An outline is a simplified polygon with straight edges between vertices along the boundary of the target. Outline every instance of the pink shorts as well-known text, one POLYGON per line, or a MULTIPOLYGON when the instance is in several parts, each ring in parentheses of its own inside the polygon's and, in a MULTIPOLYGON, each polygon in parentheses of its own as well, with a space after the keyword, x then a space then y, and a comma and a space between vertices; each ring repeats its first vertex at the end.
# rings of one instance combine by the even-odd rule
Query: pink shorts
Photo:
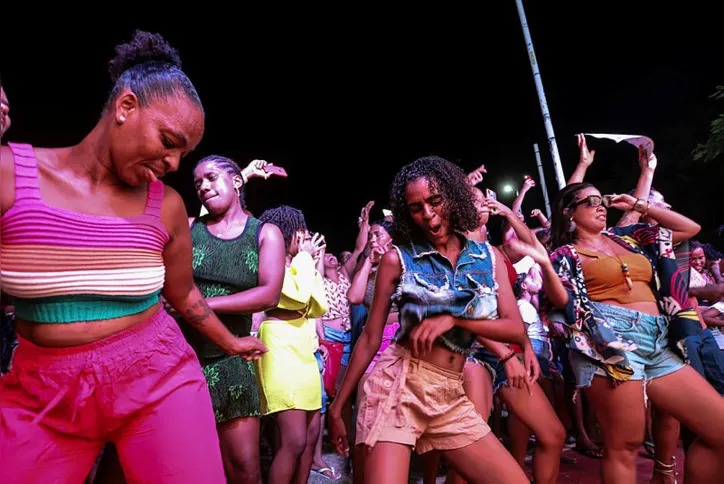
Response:
POLYGON ((400 323, 392 323, 394 324, 385 325, 383 331, 383 335, 381 344, 379 349, 375 355, 372 361, 366 370, 364 374, 369 374, 371 373, 380 357, 383 353, 390 345, 396 333, 400 326, 400 323))
POLYGON ((408 349, 392 343, 382 355, 364 385, 364 394, 358 411, 356 444, 372 447, 378 442, 391 442, 412 446, 420 454, 433 450, 451 450, 461 448, 476 442, 489 433, 490 429, 466 395, 462 385, 462 373, 453 372, 412 357, 408 349))
POLYGON ((64 348, 44 348, 20 338, 11 372, 0 378, 0 472, 3 482, 83 482, 106 441, 116 445, 127 482, 200 483, 226 483, 219 443, 209 392, 197 358, 174 320, 162 309, 149 319, 115 335, 90 344, 64 348))

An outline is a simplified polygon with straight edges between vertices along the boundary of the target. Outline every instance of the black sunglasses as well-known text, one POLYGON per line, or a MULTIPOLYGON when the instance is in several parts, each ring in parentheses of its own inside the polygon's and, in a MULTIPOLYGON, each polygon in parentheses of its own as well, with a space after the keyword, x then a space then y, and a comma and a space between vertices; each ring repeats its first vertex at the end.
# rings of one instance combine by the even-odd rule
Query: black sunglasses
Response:
POLYGON ((598 207, 602 205, 605 207, 609 207, 613 198, 612 195, 601 196, 597 195, 591 195, 586 197, 571 204, 570 207, 574 209, 581 205, 587 204, 587 206, 593 208, 598 207))

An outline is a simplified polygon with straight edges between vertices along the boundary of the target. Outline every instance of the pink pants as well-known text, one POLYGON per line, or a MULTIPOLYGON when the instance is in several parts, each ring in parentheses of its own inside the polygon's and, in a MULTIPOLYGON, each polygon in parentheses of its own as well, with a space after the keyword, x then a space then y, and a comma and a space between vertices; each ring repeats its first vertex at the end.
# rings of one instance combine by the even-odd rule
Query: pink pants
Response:
POLYGON ((15 354, 13 370, 0 379, 0 479, 8 483, 41 482, 83 482, 105 443, 112 442, 116 445, 127 482, 192 483, 226 483, 208 387, 195 354, 185 340, 175 321, 162 309, 151 318, 125 331, 91 344, 65 348, 43 348, 21 339, 15 354))

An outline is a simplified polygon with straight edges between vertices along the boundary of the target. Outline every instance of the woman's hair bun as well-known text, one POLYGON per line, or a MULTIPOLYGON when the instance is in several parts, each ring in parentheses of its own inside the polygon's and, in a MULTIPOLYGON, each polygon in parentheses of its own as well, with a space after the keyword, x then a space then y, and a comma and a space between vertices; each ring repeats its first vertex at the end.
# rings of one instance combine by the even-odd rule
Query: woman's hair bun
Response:
POLYGON ((137 30, 129 42, 117 45, 115 49, 116 54, 114 58, 109 61, 109 71, 112 80, 114 84, 125 71, 137 65, 147 63, 161 63, 171 65, 180 69, 181 67, 181 61, 177 50, 170 45, 160 34, 137 30))

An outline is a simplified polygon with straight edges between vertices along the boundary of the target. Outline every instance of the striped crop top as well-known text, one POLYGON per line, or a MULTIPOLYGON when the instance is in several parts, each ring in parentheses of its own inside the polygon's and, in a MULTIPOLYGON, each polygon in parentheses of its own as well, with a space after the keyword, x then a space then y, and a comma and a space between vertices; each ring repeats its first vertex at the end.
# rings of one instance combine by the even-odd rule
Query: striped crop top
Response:
POLYGON ((15 204, 0 218, 0 279, 2 291, 11 296, 18 318, 36 323, 65 323, 111 319, 140 313, 156 303, 164 284, 165 270, 163 251, 169 237, 160 217, 164 191, 163 183, 158 180, 149 186, 147 204, 143 214, 131 217, 96 216, 72 212, 44 204, 40 194, 37 162, 31 145, 11 144, 15 173, 15 204))

